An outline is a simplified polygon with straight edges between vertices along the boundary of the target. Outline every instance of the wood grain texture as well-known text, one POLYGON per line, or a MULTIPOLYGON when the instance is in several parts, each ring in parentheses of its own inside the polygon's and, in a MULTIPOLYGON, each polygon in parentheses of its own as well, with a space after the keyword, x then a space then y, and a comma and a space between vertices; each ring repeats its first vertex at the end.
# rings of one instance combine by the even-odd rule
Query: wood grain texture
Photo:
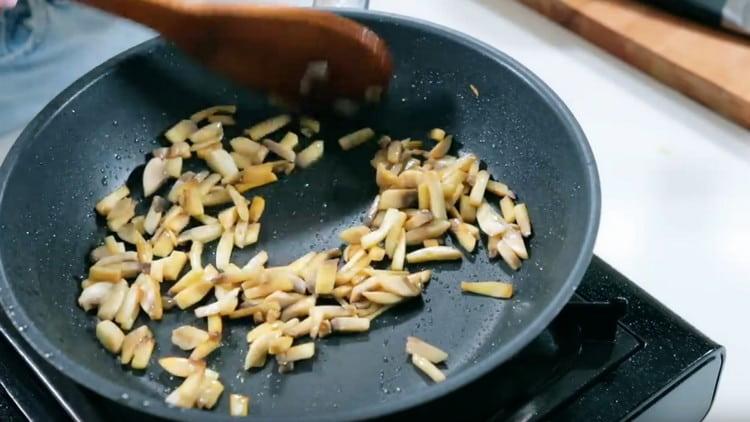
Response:
POLYGON ((362 98, 367 88, 371 86, 387 87, 392 73, 392 60, 385 42, 374 32, 354 21, 328 12, 306 8, 254 5, 246 3, 206 3, 181 0, 81 0, 87 4, 151 27, 173 42, 181 49, 209 67, 245 86, 292 98, 300 95, 300 82, 311 61, 326 61, 328 65, 328 80, 323 95, 362 98))
POLYGON ((708 28, 684 19, 676 17, 631 0, 519 0, 599 46, 677 90, 750 129, 750 42, 744 38, 708 28))

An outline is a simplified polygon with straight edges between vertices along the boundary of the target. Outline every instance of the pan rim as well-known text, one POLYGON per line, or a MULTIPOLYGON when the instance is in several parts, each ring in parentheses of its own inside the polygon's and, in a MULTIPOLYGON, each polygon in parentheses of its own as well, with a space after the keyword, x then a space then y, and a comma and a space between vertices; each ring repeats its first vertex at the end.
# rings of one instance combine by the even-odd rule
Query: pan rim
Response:
MULTIPOLYGON (((443 37, 475 50, 507 68, 533 88, 552 109, 575 141, 573 145, 584 162, 585 177, 591 199, 587 219, 590 223, 586 229, 579 253, 571 270, 562 286, 549 304, 528 324, 526 332, 513 338, 505 347, 487 355, 483 360, 419 394, 412 395, 400 400, 392 400, 363 408, 327 413, 324 419, 349 420, 370 419, 389 415, 433 401, 472 382, 514 356, 530 341, 542 332, 571 298, 591 260, 600 220, 601 202, 600 182, 593 152, 582 129, 570 110, 546 83, 519 62, 492 46, 468 35, 444 26, 420 19, 389 13, 372 11, 332 10, 347 17, 387 21, 422 31, 429 35, 443 37)), ((63 107, 92 85, 115 69, 119 63, 131 56, 147 50, 161 41, 156 37, 122 52, 91 70, 65 89, 37 114, 21 133, 0 167, 0 204, 3 200, 10 173, 22 152, 31 147, 30 141, 53 120, 63 107)), ((190 409, 171 408, 161 403, 144 408, 141 403, 154 399, 142 393, 125 388, 99 375, 87 367, 62 354, 56 354, 44 359, 65 375, 84 387, 113 401, 139 411, 170 419, 194 418, 201 419, 228 419, 228 414, 190 409)), ((56 349, 33 323, 24 309, 20 306, 8 280, 0 256, 0 288, 6 291, 0 295, 0 303, 14 326, 26 326, 26 330, 18 330, 23 338, 41 356, 56 349), (13 316, 9 315, 8 310, 13 310, 13 316)), ((273 420, 296 420, 292 417, 278 417, 273 420)), ((314 415, 306 415, 312 420, 324 420, 314 415)))

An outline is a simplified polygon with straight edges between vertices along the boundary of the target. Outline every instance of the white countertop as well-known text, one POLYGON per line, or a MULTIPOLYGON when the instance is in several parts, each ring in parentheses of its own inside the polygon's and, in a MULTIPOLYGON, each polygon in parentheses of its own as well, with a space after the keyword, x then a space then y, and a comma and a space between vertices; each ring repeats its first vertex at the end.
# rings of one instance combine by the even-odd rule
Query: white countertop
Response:
MULTIPOLYGON (((412 16, 463 31, 509 54, 540 76, 565 101, 584 129, 596 156, 602 184, 603 200, 602 221, 594 252, 710 337, 727 347, 727 360, 716 401, 708 420, 727 420, 750 414, 746 380, 750 377, 750 338, 745 325, 750 319, 750 182, 750 133, 632 68, 523 6, 508 0, 370 0, 372 9, 412 16)), ((15 134, 0 139, 0 161, 4 158, 15 134)))

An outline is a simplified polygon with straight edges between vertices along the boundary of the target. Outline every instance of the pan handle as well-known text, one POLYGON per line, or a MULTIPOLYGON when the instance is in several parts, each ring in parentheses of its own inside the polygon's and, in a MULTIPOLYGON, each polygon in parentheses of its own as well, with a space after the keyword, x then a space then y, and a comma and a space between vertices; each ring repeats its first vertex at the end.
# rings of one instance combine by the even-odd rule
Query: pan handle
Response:
POLYGON ((369 7, 369 0, 313 0, 313 7, 338 8, 350 8, 367 10, 369 7))

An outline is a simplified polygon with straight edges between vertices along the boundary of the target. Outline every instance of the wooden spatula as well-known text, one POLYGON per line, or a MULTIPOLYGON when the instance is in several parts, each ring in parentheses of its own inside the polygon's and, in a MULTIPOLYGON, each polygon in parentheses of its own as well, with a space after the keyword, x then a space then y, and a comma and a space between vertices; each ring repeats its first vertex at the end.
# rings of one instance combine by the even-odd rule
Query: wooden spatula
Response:
POLYGON ((351 20, 326 12, 311 9, 264 6, 239 3, 204 3, 182 0, 82 0, 87 4, 151 27, 176 44, 176 46, 212 69, 245 86, 292 99, 311 94, 329 99, 344 97, 361 100, 369 89, 370 93, 387 87, 392 71, 391 56, 384 41, 369 29, 351 20))

